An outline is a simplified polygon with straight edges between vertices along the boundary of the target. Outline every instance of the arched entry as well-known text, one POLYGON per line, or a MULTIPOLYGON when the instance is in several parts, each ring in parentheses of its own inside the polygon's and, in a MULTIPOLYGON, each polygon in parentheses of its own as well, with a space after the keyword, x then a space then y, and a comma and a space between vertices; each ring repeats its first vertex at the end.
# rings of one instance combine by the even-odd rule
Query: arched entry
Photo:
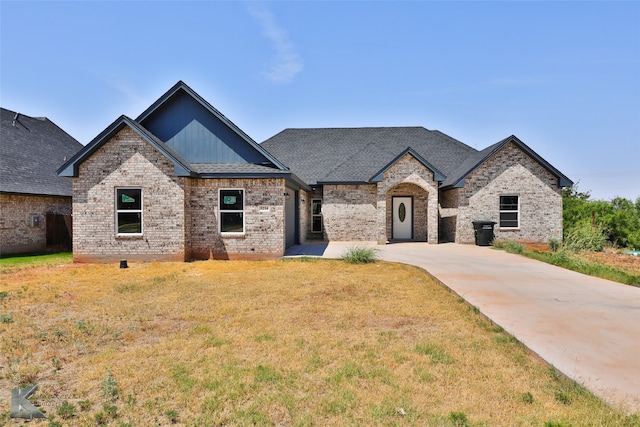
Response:
POLYGON ((390 188, 386 193, 387 219, 387 239, 392 240, 403 240, 424 241, 428 241, 428 204, 429 192, 418 185, 411 183, 401 183, 390 188))

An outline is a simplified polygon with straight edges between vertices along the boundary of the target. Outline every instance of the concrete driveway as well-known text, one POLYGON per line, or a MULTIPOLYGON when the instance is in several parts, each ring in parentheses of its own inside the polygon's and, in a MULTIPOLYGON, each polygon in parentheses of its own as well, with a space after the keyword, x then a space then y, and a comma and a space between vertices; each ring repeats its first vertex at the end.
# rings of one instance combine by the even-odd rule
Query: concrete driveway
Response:
MULTIPOLYGON (((557 369, 611 403, 618 404, 633 411, 640 411, 640 288, 625 285, 584 275, 488 247, 452 244, 396 243, 378 247, 382 259, 414 265, 423 268, 557 369)), ((299 246, 292 248, 291 255, 302 254, 338 258, 348 247, 363 243, 332 242, 328 244, 299 246)))

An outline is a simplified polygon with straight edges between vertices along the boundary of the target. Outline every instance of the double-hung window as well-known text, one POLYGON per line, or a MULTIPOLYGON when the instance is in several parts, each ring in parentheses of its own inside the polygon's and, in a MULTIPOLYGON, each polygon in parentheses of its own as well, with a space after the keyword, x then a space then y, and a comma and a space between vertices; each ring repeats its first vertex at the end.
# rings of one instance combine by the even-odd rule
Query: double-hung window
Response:
POLYGON ((142 188, 116 188, 116 229, 118 235, 138 235, 142 234, 142 188))
POLYGON ((499 219, 499 228, 519 228, 519 196, 515 195, 509 195, 505 196, 500 196, 499 219))
POLYGON ((311 222, 311 232, 322 232, 322 199, 312 199, 311 206, 312 221, 311 222))
POLYGON ((221 189, 219 192, 219 227, 221 233, 244 233, 244 190, 240 189, 221 189))

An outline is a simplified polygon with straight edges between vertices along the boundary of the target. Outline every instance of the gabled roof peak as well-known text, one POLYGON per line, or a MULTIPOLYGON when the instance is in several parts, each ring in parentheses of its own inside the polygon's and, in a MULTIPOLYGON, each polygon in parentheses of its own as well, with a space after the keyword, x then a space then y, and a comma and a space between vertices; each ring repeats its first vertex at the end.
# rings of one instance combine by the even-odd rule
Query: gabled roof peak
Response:
POLYGON ((175 172, 177 176, 191 176, 191 169, 189 163, 178 154, 148 131, 141 124, 125 115, 121 115, 110 125, 97 136, 92 141, 79 151, 57 170, 57 175, 68 177, 78 176, 78 169, 80 164, 89 157, 110 139, 124 128, 128 127, 132 129, 174 163, 175 172))
MULTIPOLYGON (((185 93, 203 107, 210 114, 222 123, 242 140, 279 169, 284 170, 289 169, 267 151, 212 105, 180 79, 175 85, 166 92, 141 114, 136 118, 136 122, 145 125, 145 121, 152 120, 155 113, 160 111, 163 105, 169 102, 177 93, 181 91, 185 93)), ((150 126, 149 129, 154 129, 150 126)))
POLYGON ((381 182, 383 179, 383 174, 405 156, 408 155, 412 156, 415 159, 434 174, 434 180, 440 182, 445 180, 446 178, 442 173, 412 148, 408 147, 399 154, 390 162, 377 172, 371 177, 370 182, 381 182))
POLYGON ((573 182, 514 135, 510 136, 468 157, 458 168, 453 174, 449 175, 443 183, 441 188, 457 188, 464 187, 464 179, 509 143, 513 143, 515 145, 557 178, 559 186, 566 187, 573 185, 573 182))

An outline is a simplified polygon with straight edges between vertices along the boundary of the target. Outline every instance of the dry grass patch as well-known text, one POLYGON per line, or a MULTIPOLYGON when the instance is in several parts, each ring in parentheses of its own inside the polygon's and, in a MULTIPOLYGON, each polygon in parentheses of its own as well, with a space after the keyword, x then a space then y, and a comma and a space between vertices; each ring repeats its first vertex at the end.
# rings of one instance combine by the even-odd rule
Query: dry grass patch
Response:
MULTIPOLYGON (((128 270, 112 265, 89 265, 2 273, 0 313, 11 313, 11 321, 0 323, 0 401, 9 402, 12 387, 37 382, 40 388, 32 401, 52 414, 64 406, 66 418, 53 417, 65 425, 267 425, 300 426, 351 425, 394 425, 475 426, 490 425, 637 426, 639 417, 628 416, 604 403, 580 387, 564 380, 528 353, 521 344, 484 319, 418 268, 379 262, 367 265, 351 265, 338 261, 304 259, 299 261, 162 263, 132 264, 128 270)), ((8 420, 8 405, 0 410, 0 420, 8 420)))

